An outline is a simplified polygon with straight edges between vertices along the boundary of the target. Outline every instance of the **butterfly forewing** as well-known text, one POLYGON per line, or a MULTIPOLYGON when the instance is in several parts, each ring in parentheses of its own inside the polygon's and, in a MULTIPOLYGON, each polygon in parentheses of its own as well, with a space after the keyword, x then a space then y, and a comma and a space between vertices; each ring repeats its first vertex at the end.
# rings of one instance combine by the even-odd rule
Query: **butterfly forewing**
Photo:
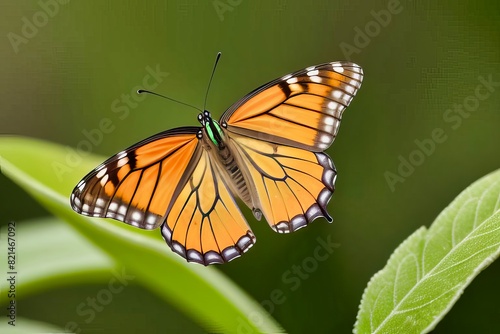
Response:
POLYGON ((201 148, 197 135, 199 131, 199 127, 186 127, 166 131, 151 137, 117 154, 106 161, 85 177, 75 188, 70 198, 71 206, 76 212, 89 216, 107 218, 113 218, 143 229, 153 229, 160 226, 171 201, 178 196, 178 188, 184 184, 199 159, 201 148))
POLYGON ((266 141, 297 147, 317 152, 322 151, 329 147, 337 135, 343 111, 350 103, 360 87, 363 76, 363 71, 358 65, 348 62, 334 62, 310 67, 273 81, 257 89, 229 108, 221 118, 221 122, 226 124, 229 131, 266 141))

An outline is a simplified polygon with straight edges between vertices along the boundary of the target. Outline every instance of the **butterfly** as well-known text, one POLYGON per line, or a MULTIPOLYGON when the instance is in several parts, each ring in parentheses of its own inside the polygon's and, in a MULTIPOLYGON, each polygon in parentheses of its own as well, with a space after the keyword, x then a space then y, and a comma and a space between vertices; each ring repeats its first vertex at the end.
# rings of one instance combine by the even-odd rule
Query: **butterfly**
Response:
POLYGON ((255 218, 260 221, 263 215, 271 228, 278 233, 289 233, 306 226, 318 217, 324 217, 331 223, 331 218, 327 211, 327 205, 334 191, 337 172, 331 159, 324 151, 332 144, 338 132, 343 111, 351 102, 361 85, 363 77, 362 67, 350 62, 331 62, 305 68, 272 81, 254 90, 233 105, 216 121, 206 109, 199 113, 198 120, 201 125, 176 128, 156 134, 116 154, 98 166, 77 184, 69 199, 73 210, 86 216, 112 218, 142 229, 150 230, 160 227, 163 238, 173 251, 189 261, 205 265, 228 262, 240 256, 255 244, 256 239, 234 199, 238 198, 251 209, 255 218))

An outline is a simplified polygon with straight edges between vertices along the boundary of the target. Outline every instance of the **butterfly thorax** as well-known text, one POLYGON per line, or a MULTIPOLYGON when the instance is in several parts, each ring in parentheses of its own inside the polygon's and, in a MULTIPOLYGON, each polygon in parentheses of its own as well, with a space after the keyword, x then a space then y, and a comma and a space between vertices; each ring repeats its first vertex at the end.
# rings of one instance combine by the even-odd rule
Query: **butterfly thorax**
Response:
POLYGON ((212 143, 219 149, 223 149, 225 145, 224 140, 224 134, 221 127, 219 123, 212 118, 209 112, 205 110, 203 113, 198 115, 198 119, 204 128, 205 132, 212 143))
POLYGON ((227 137, 223 128, 217 121, 212 118, 209 112, 206 110, 198 115, 198 119, 203 127, 203 138, 205 146, 219 164, 218 165, 233 182, 229 183, 230 189, 244 201, 250 208, 252 202, 250 193, 247 184, 243 175, 232 152, 227 144, 227 137))

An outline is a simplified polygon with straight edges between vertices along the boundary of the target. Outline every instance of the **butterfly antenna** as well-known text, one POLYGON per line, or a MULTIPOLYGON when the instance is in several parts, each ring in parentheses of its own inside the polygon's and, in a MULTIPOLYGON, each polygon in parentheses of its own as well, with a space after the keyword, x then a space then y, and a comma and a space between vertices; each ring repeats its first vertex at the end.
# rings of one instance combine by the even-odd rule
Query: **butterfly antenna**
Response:
POLYGON ((145 93, 155 95, 178 103, 195 109, 198 111, 203 112, 202 110, 194 106, 183 102, 166 96, 160 94, 147 90, 140 89, 136 92, 139 94, 145 93))
POLYGON ((218 63, 221 56, 221 52, 218 52, 216 58, 213 68, 208 85, 205 97, 203 108, 205 111, 208 96, 212 80, 218 63))

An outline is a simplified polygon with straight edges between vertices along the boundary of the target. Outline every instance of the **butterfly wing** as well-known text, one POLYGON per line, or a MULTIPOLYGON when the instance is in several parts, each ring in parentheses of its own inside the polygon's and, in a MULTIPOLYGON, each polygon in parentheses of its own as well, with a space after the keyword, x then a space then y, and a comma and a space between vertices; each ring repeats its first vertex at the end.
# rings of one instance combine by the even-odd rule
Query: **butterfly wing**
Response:
POLYGON ((316 152, 323 151, 330 146, 337 134, 344 109, 349 105, 361 85, 363 74, 361 67, 353 63, 347 62, 333 62, 310 67, 275 80, 255 90, 227 110, 221 118, 221 124, 227 126, 228 131, 265 141, 301 148, 316 152))
POLYGON ((162 234, 164 238, 174 251, 190 261, 206 265, 214 263, 224 263, 238 257, 255 243, 255 238, 236 204, 233 196, 230 191, 226 180, 218 166, 211 158, 209 152, 204 148, 191 176, 170 208, 168 215, 162 227, 162 234))
POLYGON ((327 211, 326 206, 333 194, 335 180, 337 173, 330 158, 325 153, 308 151, 303 149, 268 142, 231 133, 231 145, 237 157, 241 169, 251 187, 254 206, 262 213, 273 230, 280 233, 292 232, 305 226, 318 217, 324 217, 331 222, 332 220, 327 211))
POLYGON ((166 214, 170 201, 178 196, 179 189, 187 180, 199 158, 201 150, 197 136, 200 129, 196 127, 185 127, 165 131, 142 141, 108 159, 87 175, 78 183, 70 197, 71 207, 78 213, 89 216, 115 219, 143 229, 154 229, 160 226, 166 214))
POLYGON ((337 134, 343 112, 353 99, 361 85, 363 74, 361 67, 351 62, 333 62, 306 68, 273 81, 257 89, 229 108, 221 118, 221 123, 227 130, 232 148, 251 191, 253 210, 261 211, 270 225, 275 231, 283 233, 291 232, 303 227, 316 218, 322 216, 332 221, 325 207, 333 194, 337 172, 329 156, 322 152, 331 145, 337 134))
POLYGON ((204 264, 219 263, 230 261, 249 249, 254 244, 255 239, 237 206, 225 182, 214 167, 209 155, 200 140, 200 127, 184 127, 163 132, 147 139, 110 158, 81 180, 75 188, 70 198, 71 206, 76 212, 89 216, 115 219, 143 229, 153 229, 162 225, 162 234, 165 240, 173 250, 188 260, 204 264))

